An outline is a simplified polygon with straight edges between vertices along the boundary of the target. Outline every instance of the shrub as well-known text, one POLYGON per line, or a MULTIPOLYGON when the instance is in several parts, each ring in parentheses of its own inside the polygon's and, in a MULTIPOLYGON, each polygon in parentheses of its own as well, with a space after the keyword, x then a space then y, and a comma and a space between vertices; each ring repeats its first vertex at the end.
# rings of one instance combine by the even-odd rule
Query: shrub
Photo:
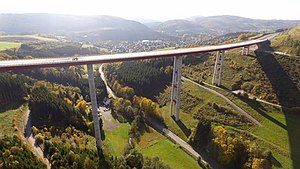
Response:
POLYGON ((44 139, 42 135, 41 134, 37 134, 34 138, 35 138, 35 143, 38 147, 39 146, 44 142, 44 139))

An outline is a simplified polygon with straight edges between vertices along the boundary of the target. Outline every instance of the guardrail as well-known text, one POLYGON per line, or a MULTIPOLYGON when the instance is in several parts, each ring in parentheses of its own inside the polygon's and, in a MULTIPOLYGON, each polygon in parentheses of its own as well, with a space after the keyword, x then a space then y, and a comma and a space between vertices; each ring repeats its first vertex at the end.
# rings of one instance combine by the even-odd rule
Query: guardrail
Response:
POLYGON ((266 35, 258 39, 250 40, 242 42, 227 44, 209 46, 205 46, 192 48, 186 48, 178 49, 163 51, 139 52, 140 53, 128 53, 105 55, 101 55, 78 57, 67 57, 57 58, 35 59, 27 59, 0 61, 0 71, 27 69, 39 68, 54 67, 70 66, 79 65, 94 64, 116 62, 123 61, 138 60, 158 58, 162 58, 178 56, 195 54, 211 52, 215 51, 228 50, 243 47, 245 47, 261 43, 275 36, 275 34, 269 34, 271 35, 266 35))

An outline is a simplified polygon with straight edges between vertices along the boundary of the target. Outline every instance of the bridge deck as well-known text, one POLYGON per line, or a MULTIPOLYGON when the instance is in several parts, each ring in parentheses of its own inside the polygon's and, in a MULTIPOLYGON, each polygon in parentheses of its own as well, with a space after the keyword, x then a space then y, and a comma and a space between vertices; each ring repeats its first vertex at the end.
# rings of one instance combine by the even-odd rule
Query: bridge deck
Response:
POLYGON ((266 35, 258 39, 241 42, 229 44, 218 45, 206 46, 191 48, 185 48, 172 50, 160 51, 143 52, 135 53, 128 53, 105 55, 101 55, 78 57, 77 58, 71 57, 52 58, 38 59, 33 59, 23 60, 25 59, 16 60, 0 61, 0 71, 27 69, 39 68, 56 67, 78 65, 94 64, 105 63, 123 61, 137 60, 159 58, 163 58, 184 55, 196 54, 210 52, 215 51, 226 50, 248 46, 258 44, 263 42, 275 36, 275 34, 269 34, 271 35, 266 35))

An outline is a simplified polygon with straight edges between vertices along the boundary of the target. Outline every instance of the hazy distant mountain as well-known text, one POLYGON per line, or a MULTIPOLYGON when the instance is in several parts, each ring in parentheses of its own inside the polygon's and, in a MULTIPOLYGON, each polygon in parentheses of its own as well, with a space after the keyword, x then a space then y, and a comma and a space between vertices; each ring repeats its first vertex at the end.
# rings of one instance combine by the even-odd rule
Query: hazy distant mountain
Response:
POLYGON ((156 22, 162 22, 158 20, 156 20, 145 18, 133 18, 135 19, 131 19, 133 20, 141 23, 144 24, 156 22))
POLYGON ((194 16, 193 16, 185 18, 185 20, 193 21, 194 20, 197 18, 204 17, 200 15, 196 15, 194 16))
POLYGON ((300 21, 278 20, 262 20, 245 18, 241 17, 224 15, 225 16, 195 17, 188 18, 191 20, 171 20, 164 22, 152 22, 143 24, 139 22, 111 16, 77 16, 69 15, 47 14, 0 14, 0 33, 13 34, 46 33, 64 34, 69 38, 81 41, 115 40, 131 40, 154 39, 174 39, 174 37, 184 37, 201 38, 201 35, 208 36, 239 32, 275 31, 274 30, 282 28, 290 28, 300 23, 300 21))
POLYGON ((213 32, 208 29, 203 27, 195 22, 186 20, 169 20, 159 25, 156 29, 158 31, 162 33, 164 33, 168 35, 179 36, 181 36, 185 34, 194 35, 205 32, 208 33, 209 33, 213 32))
POLYGON ((248 32, 267 31, 274 31, 278 29, 285 28, 290 28, 300 24, 300 20, 269 20, 253 19, 235 16, 225 15, 221 16, 217 16, 203 17, 195 18, 194 21, 195 22, 200 25, 208 29, 211 29, 219 31, 223 31, 227 33, 236 32, 240 32, 244 31, 245 32, 250 31, 248 32))
POLYGON ((281 28, 290 28, 300 24, 299 20, 294 21, 292 20, 266 20, 252 19, 235 16, 224 15, 224 16, 197 17, 195 17, 191 21, 186 20, 173 20, 167 21, 155 27, 150 27, 157 31, 171 35, 177 36, 181 34, 188 34, 193 35, 201 33, 214 34, 224 34, 236 32, 247 32, 270 31, 274 31, 281 28))
POLYGON ((74 37, 78 38, 82 37, 91 40, 91 39, 108 40, 134 40, 147 39, 166 38, 166 37, 152 30, 146 26, 138 22, 110 16, 75 16, 69 15, 47 14, 0 14, 0 31, 8 34, 43 33, 66 33, 74 35, 74 37), (88 35, 94 35, 92 37, 88 35))
POLYGON ((164 22, 157 21, 155 22, 142 23, 153 30, 157 30, 158 26, 162 24, 164 22))

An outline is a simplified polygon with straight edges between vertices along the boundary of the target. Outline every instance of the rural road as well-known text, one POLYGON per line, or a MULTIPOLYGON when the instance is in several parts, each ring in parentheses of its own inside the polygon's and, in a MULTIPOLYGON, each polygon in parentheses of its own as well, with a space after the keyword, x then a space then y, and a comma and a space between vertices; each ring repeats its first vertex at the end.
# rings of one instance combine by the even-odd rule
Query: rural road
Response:
POLYGON ((32 126, 30 116, 30 111, 28 108, 27 113, 26 117, 27 119, 26 122, 27 120, 25 131, 25 136, 30 144, 30 145, 32 148, 36 153, 36 155, 38 155, 43 161, 47 166, 48 169, 52 168, 51 167, 51 166, 48 159, 44 157, 44 154, 41 148, 40 147, 35 145, 35 140, 32 133, 32 126))
MULTIPOLYGON (((108 130, 112 130, 120 126, 120 123, 119 123, 112 117, 111 110, 104 111, 104 107, 100 107, 99 109, 102 115, 103 125, 103 129, 108 130)), ((103 81, 105 85, 109 96, 110 96, 115 99, 117 98, 117 97, 108 85, 103 70, 103 64, 100 65, 99 70, 100 76, 103 81)))
POLYGON ((107 81, 104 74, 103 69, 103 64, 101 64, 100 68, 99 66, 99 71, 101 78, 105 84, 108 94, 115 99, 117 98, 117 97, 108 85, 107 82, 107 81))
MULTIPOLYGON (((160 125, 154 121, 150 119, 147 119, 147 123, 155 129, 160 132, 164 134, 167 138, 172 140, 178 144, 191 154, 193 156, 197 159, 200 157, 204 163, 208 163, 205 161, 208 161, 206 157, 204 156, 202 156, 197 152, 187 143, 179 137, 172 132, 166 128, 160 125)), ((108 94, 112 96, 114 99, 117 98, 115 94, 113 92, 109 87, 105 78, 102 65, 101 65, 99 69, 99 71, 101 75, 101 77, 105 84, 107 89, 108 94)), ((212 169, 215 169, 220 168, 217 165, 212 162, 209 162, 209 166, 210 165, 212 169)))
MULTIPOLYGON (((248 93, 243 90, 238 90, 232 91, 220 88, 216 86, 217 88, 224 91, 232 94, 236 94, 237 95, 239 93, 247 93, 250 99, 252 99, 256 96, 254 96, 250 93, 248 93)), ((287 108, 287 107, 279 105, 279 104, 272 103, 264 100, 262 100, 258 98, 255 99, 257 100, 255 101, 260 102, 271 105, 271 106, 275 106, 281 108, 287 108)))
POLYGON ((206 90, 207 90, 212 93, 216 95, 217 95, 223 99, 228 103, 242 115, 244 116, 252 122, 258 126, 262 127, 262 124, 256 120, 256 119, 251 116, 246 112, 240 108, 240 107, 235 104, 229 99, 223 95, 217 92, 216 91, 204 86, 189 79, 185 77, 182 77, 183 80, 188 81, 206 90))
POLYGON ((119 127, 120 125, 120 123, 115 120, 111 114, 111 110, 104 111, 104 107, 101 107, 99 108, 102 115, 103 125, 103 129, 106 130, 113 130, 119 127))
POLYGON ((169 139, 175 142, 180 145, 183 149, 187 151, 196 159, 201 158, 202 162, 209 165, 211 169, 216 169, 220 168, 218 164, 217 164, 208 157, 202 153, 202 155, 201 155, 193 149, 190 145, 175 134, 166 128, 160 125, 153 120, 151 119, 146 119, 146 122, 151 126, 158 131, 162 133, 169 139))

